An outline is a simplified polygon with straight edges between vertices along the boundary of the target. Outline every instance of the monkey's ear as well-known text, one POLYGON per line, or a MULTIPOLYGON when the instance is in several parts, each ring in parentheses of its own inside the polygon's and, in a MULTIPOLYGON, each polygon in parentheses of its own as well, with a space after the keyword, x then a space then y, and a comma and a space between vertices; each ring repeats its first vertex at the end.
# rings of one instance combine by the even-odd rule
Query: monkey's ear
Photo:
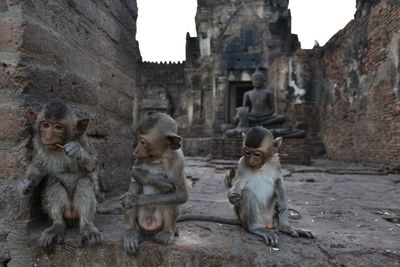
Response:
POLYGON ((40 113, 43 108, 39 103, 32 103, 26 106, 26 111, 29 118, 32 123, 36 122, 37 118, 38 118, 38 114, 40 113))
POLYGON ((90 120, 86 118, 78 120, 76 128, 76 131, 78 136, 83 135, 86 131, 90 120))
POLYGON ((281 145, 282 141, 282 137, 277 137, 279 138, 274 139, 273 144, 276 151, 278 151, 281 145))
POLYGON ((170 143, 170 148, 173 150, 178 150, 182 145, 181 146, 182 138, 180 136, 172 134, 169 134, 167 137, 167 138, 170 143))
POLYGON ((37 120, 38 115, 39 114, 32 109, 30 107, 27 111, 27 113, 31 121, 34 122, 37 120))

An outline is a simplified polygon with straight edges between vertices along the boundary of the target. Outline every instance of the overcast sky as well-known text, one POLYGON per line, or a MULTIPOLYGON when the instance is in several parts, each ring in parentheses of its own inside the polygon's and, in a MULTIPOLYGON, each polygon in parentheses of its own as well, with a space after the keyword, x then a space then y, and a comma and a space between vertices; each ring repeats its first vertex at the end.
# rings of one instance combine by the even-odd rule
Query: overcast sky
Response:
MULTIPOLYGON (((185 50, 186 32, 189 32, 191 36, 196 36, 195 23, 195 17, 197 5, 197 0, 137 0, 139 12, 137 23, 137 32, 136 39, 139 41, 140 49, 143 61, 181 61, 185 60, 185 50)), ((291 10, 292 22, 292 33, 297 34, 303 48, 313 48, 315 39, 322 46, 338 31, 346 26, 347 23, 354 17, 356 0, 289 0, 289 9, 291 10)))

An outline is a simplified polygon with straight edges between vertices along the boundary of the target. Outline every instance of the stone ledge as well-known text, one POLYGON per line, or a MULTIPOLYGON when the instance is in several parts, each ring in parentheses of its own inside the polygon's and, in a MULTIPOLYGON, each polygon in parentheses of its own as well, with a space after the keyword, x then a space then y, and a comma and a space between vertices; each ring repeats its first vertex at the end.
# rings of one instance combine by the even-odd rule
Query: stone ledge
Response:
POLYGON ((294 239, 280 233, 281 247, 279 251, 272 250, 263 243, 260 238, 249 234, 239 227, 203 222, 186 222, 177 224, 180 234, 173 245, 166 246, 147 241, 141 244, 137 255, 131 256, 125 253, 122 246, 123 224, 123 215, 104 215, 97 218, 96 224, 104 235, 104 243, 96 248, 87 248, 80 245, 78 232, 74 229, 69 229, 65 243, 58 245, 54 253, 47 254, 39 248, 37 240, 41 231, 45 228, 44 224, 30 228, 31 234, 25 236, 11 232, 8 236, 8 244, 11 260, 7 266, 27 266, 28 262, 35 266, 182 266, 335 266, 340 263, 348 265, 369 265, 373 263, 380 264, 386 263, 388 267, 400 262, 400 257, 383 251, 374 250, 353 246, 349 249, 331 240, 332 244, 326 244, 326 240, 309 240, 300 238, 294 239))
MULTIPOLYGON (((14 222, 1 227, 1 232, 7 232, 7 247, 9 251, 2 254, 11 256, 7 266, 118 266, 342 266, 398 266, 400 262, 400 227, 383 218, 389 214, 395 219, 400 215, 397 205, 399 175, 379 175, 331 174, 320 172, 307 171, 296 173, 296 170, 304 170, 304 167, 293 166, 294 170, 285 180, 289 207, 299 211, 303 218, 289 222, 294 226, 311 229, 318 239, 292 238, 279 232, 281 250, 275 251, 266 246, 260 238, 248 233, 240 227, 208 222, 191 221, 178 223, 179 236, 173 245, 166 246, 147 241, 142 243, 136 256, 129 256, 123 251, 122 240, 124 228, 122 215, 97 215, 95 223, 104 236, 104 243, 97 248, 85 248, 80 246, 79 236, 76 229, 69 229, 64 244, 60 244, 53 254, 48 255, 39 248, 37 240, 41 232, 49 225, 43 222, 29 225, 14 222), (371 192, 365 194, 367 187, 371 192)), ((185 213, 218 215, 225 217, 235 216, 226 198, 227 192, 223 184, 224 172, 217 172, 220 163, 209 162, 200 158, 187 158, 187 175, 196 178, 185 213)), ((342 168, 336 162, 325 162, 323 166, 331 168, 342 168)))

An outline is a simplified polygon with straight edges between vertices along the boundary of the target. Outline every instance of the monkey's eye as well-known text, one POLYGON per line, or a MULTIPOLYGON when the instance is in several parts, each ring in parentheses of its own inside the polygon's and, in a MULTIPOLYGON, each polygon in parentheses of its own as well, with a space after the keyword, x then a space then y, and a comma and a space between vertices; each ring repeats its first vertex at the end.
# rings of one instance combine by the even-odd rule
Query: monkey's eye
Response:
POLYGON ((260 157, 264 154, 261 152, 254 152, 254 156, 256 157, 260 157))
POLYGON ((246 156, 250 156, 251 154, 251 152, 246 150, 243 151, 246 156))
POLYGON ((58 123, 55 127, 56 130, 61 131, 64 129, 64 126, 59 124, 58 123))
POLYGON ((42 127, 46 129, 50 127, 49 123, 45 122, 42 122, 41 124, 41 128, 42 127))
POLYGON ((139 138, 139 142, 142 146, 146 146, 147 145, 146 141, 142 138, 139 138))

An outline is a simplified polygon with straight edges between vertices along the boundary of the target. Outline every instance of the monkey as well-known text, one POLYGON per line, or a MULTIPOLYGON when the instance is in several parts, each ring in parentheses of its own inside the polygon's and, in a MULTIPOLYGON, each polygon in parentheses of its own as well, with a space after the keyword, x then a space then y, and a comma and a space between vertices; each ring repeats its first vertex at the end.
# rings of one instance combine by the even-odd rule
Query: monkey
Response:
POLYGON ((44 179, 44 187, 41 193, 41 202, 42 208, 54 223, 42 233, 39 239, 39 243, 43 249, 51 251, 55 248, 56 243, 63 240, 68 222, 79 222, 79 226, 82 243, 87 242, 92 246, 99 244, 103 236, 93 223, 97 203, 95 194, 98 190, 97 163, 96 153, 88 139, 86 132, 89 122, 89 118, 78 119, 76 114, 71 107, 61 100, 51 100, 39 113, 29 110, 29 114, 34 124, 34 130, 33 145, 34 149, 32 162, 28 165, 23 178, 19 181, 18 188, 22 194, 29 194, 44 179))
POLYGON ((278 154, 273 151, 278 150, 282 141, 281 137, 274 139, 272 133, 268 130, 260 126, 257 126, 248 131, 244 138, 242 149, 242 157, 238 160, 237 172, 229 172, 225 178, 225 183, 232 186, 228 192, 228 200, 233 206, 242 226, 249 232, 262 237, 267 245, 275 247, 279 246, 279 238, 276 232, 273 228, 277 226, 278 231, 285 233, 293 237, 298 237, 315 238, 311 231, 293 227, 289 225, 288 220, 289 214, 287 204, 286 191, 283 179, 281 175, 281 169, 278 154))
POLYGON ((224 177, 224 181, 225 187, 230 188, 232 187, 232 182, 236 175, 236 170, 234 168, 230 168, 232 169, 229 169, 227 173, 226 173, 224 177))
POLYGON ((173 118, 166 114, 162 113, 152 113, 147 117, 140 121, 136 129, 135 134, 137 141, 137 145, 135 151, 136 160, 132 169, 132 181, 129 191, 121 197, 121 203, 124 209, 126 230, 123 238, 124 248, 128 254, 135 254, 137 251, 141 242, 147 238, 163 244, 170 244, 174 241, 176 233, 176 221, 179 214, 181 205, 188 201, 189 190, 184 167, 185 166, 184 157, 181 147, 182 138, 177 133, 177 124, 173 118))

